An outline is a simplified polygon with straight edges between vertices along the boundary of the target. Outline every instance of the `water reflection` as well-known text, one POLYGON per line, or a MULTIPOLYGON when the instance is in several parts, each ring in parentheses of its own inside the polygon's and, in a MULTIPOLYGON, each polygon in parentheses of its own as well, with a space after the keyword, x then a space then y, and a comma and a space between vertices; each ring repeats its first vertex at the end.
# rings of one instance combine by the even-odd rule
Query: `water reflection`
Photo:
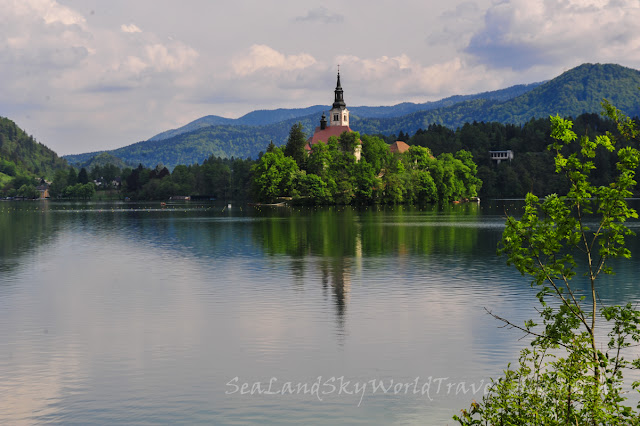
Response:
MULTIPOLYGON (((251 382, 277 376, 282 380, 307 381, 315 378, 344 375, 353 380, 392 379, 410 382, 420 375, 478 382, 500 372, 517 354, 520 334, 503 330, 483 311, 486 306, 515 321, 533 317, 533 292, 519 274, 494 255, 503 225, 502 206, 472 204, 420 210, 416 208, 236 209, 229 211, 214 205, 185 204, 163 209, 158 205, 50 203, 45 212, 33 209, 37 204, 23 203, 24 209, 0 212, 2 243, 1 264, 14 264, 0 279, 0 423, 27 422, 90 423, 363 423, 367 424, 410 423, 445 424, 456 410, 468 405, 469 395, 433 394, 433 401, 421 397, 368 395, 363 406, 357 407, 358 398, 330 395, 321 403, 308 395, 285 397, 225 395, 226 383, 236 375, 251 382)), ((620 263, 619 272, 600 296, 611 303, 638 298, 634 277, 638 262, 620 263)), ((637 238, 629 243, 635 253, 638 248, 637 238)))
POLYGON ((0 202, 0 273, 9 275, 19 264, 19 257, 27 254, 41 246, 50 242, 57 229, 56 224, 52 219, 49 210, 49 203, 35 201, 37 202, 0 202))

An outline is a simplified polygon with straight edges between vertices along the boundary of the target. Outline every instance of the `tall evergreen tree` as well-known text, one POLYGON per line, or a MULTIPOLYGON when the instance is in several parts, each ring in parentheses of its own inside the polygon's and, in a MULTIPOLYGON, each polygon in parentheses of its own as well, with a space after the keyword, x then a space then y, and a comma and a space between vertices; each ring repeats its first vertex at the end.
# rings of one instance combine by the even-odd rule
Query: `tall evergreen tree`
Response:
POLYGON ((303 168, 306 158, 304 147, 307 137, 303 130, 303 126, 301 122, 299 122, 291 127, 287 143, 284 149, 284 155, 293 158, 298 166, 298 167, 303 168))
POLYGON ((75 168, 72 167, 67 175, 67 186, 72 186, 78 183, 78 176, 76 171, 75 168))
POLYGON ((89 177, 86 169, 83 166, 80 171, 78 175, 78 183, 83 184, 83 185, 89 182, 89 177))

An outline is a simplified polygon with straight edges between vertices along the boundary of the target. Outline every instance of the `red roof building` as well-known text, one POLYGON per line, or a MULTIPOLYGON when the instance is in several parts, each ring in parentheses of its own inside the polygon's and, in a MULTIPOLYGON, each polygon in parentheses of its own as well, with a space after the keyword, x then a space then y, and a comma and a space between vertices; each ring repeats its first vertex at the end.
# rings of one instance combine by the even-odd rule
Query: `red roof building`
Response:
POLYGON ((392 143, 389 148, 391 153, 403 153, 409 150, 410 146, 404 142, 402 141, 397 141, 393 143, 392 143))
POLYGON ((308 138, 307 143, 310 149, 311 146, 317 144, 318 142, 322 142, 326 143, 330 137, 334 136, 338 138, 343 132, 352 132, 349 126, 330 126, 323 129, 320 127, 316 127, 315 131, 312 137, 308 138))
MULTIPOLYGON (((339 72, 338 72, 336 88, 334 92, 334 102, 332 108, 329 113, 330 122, 327 126, 327 119, 324 112, 320 121, 320 126, 316 128, 314 134, 307 141, 305 149, 309 154, 312 146, 320 142, 326 143, 331 136, 339 137, 344 132, 354 132, 349 126, 349 112, 344 101, 339 72)), ((354 155, 359 162, 361 153, 361 141, 355 149, 354 155)))

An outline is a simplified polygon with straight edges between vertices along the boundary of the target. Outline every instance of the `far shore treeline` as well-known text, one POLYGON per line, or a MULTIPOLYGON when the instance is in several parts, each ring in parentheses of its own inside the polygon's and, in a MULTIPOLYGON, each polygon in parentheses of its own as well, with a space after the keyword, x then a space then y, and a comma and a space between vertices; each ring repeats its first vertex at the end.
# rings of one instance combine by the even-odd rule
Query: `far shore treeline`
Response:
MULTIPOLYGON (((103 199, 166 200, 173 196, 187 196, 230 201, 276 202, 284 197, 294 202, 312 204, 429 203, 446 202, 474 197, 493 198, 523 197, 528 192, 540 195, 552 193, 566 194, 566 185, 554 172, 553 154, 546 149, 550 142, 550 119, 532 119, 523 125, 478 122, 468 123, 454 130, 435 123, 410 135, 401 131, 398 135, 361 135, 356 132, 329 139, 326 144, 316 144, 308 155, 303 149, 307 137, 298 123, 292 127, 286 145, 281 147, 265 142, 264 151, 256 160, 249 159, 210 157, 201 164, 179 165, 172 170, 160 165, 152 169, 141 166, 129 166, 115 159, 72 167, 43 145, 36 142, 10 120, 2 118, 0 129, 0 197, 36 198, 47 186, 49 198, 103 199), (497 164, 488 157, 491 150, 513 150, 515 159, 497 164), (393 155, 389 150, 389 143, 401 139, 411 147, 406 153, 393 155), (353 153, 358 137, 362 142, 362 159, 356 162, 353 153)), ((613 122, 595 113, 585 113, 573 119, 576 134, 592 138, 610 131, 615 137, 617 130, 613 122)), ((614 158, 604 151, 594 159, 599 172, 598 181, 607 183, 614 172, 614 158)))

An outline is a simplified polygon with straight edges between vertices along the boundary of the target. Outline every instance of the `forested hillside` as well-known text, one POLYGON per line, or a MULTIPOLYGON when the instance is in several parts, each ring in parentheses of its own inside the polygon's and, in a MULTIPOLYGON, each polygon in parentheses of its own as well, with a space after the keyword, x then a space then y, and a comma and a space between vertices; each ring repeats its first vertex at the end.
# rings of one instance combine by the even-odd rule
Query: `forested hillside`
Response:
POLYGON ((134 167, 138 165, 136 164, 124 162, 121 158, 115 156, 108 152, 102 152, 100 153, 92 153, 93 155, 85 161, 71 164, 74 168, 80 169, 84 168, 88 171, 90 171, 97 167, 103 167, 107 165, 112 165, 120 169, 128 167, 134 167))
POLYGON ((467 123, 478 122, 498 122, 506 124, 522 124, 533 118, 544 118, 557 114, 568 117, 576 117, 581 114, 601 111, 600 103, 606 98, 629 116, 640 116, 640 71, 616 65, 585 64, 564 73, 558 77, 543 84, 528 92, 504 102, 484 98, 465 101, 449 107, 417 112, 403 117, 374 119, 357 117, 352 117, 351 126, 363 133, 372 134, 397 134, 401 131, 412 134, 419 129, 425 129, 431 124, 439 124, 454 129, 467 123))
MULTIPOLYGON (((477 122, 466 124, 455 131, 440 125, 432 125, 424 130, 420 130, 406 141, 411 145, 428 147, 436 156, 442 153, 453 152, 464 149, 472 153, 473 159, 478 166, 478 178, 484 182, 479 196, 486 198, 523 197, 528 191, 540 196, 552 193, 566 194, 567 188, 565 179, 555 173, 554 154, 546 148, 552 143, 549 118, 531 119, 523 125, 477 122), (489 158, 489 150, 513 150, 515 159, 497 164, 489 158)), ((593 139, 610 131, 614 136, 618 133, 615 123, 595 113, 578 115, 574 120, 574 130, 579 137, 586 135, 593 139)), ((594 160, 599 174, 593 178, 596 185, 609 183, 615 171, 615 158, 611 153, 599 150, 594 160)), ((631 141, 637 145, 638 140, 631 141)))
POLYGON ((50 149, 38 142, 8 118, 0 117, 0 196, 14 196, 35 197, 39 193, 35 190, 41 178, 51 179, 56 171, 67 168, 67 162, 50 149))
MULTIPOLYGON (((434 124, 441 125, 454 130, 468 123, 481 122, 523 125, 533 118, 547 118, 551 115, 559 114, 564 117, 576 117, 584 113, 598 113, 601 109, 600 103, 605 97, 629 116, 640 116, 640 71, 616 65, 584 64, 534 88, 522 87, 504 91, 492 92, 488 95, 457 103, 451 106, 413 113, 399 117, 359 117, 357 107, 351 108, 351 128, 363 134, 387 136, 405 134, 413 134, 434 124), (502 100, 517 93, 521 95, 507 100, 502 100)), ((140 164, 153 168, 160 162, 170 168, 178 164, 200 163, 211 155, 226 158, 256 158, 272 140, 277 147, 283 145, 293 124, 300 122, 305 132, 310 135, 319 122, 319 112, 262 126, 217 125, 198 128, 191 132, 178 134, 168 139, 141 142, 109 152, 129 163, 140 164)), ((64 157, 73 163, 86 161, 95 154, 82 154, 64 157)), ((369 109, 368 114, 386 115, 389 107, 375 107, 369 109)), ((279 109, 279 114, 290 113, 279 109)))
POLYGON ((67 166, 67 162, 46 146, 38 142, 8 118, 0 117, 0 157, 5 163, 9 162, 13 163, 18 172, 23 171, 30 174, 41 177, 51 177, 56 170, 67 166))
MULTIPOLYGON (((315 126, 318 116, 324 111, 328 111, 331 107, 327 105, 316 105, 311 107, 287 109, 282 108, 273 110, 259 110, 253 111, 237 119, 232 119, 211 115, 200 118, 179 128, 166 131, 152 137, 149 141, 154 141, 166 139, 207 127, 220 125, 241 126, 265 126, 281 122, 295 122, 299 120, 304 121, 311 116, 315 126)), ((418 103, 405 102, 392 106, 349 106, 351 114, 363 118, 378 118, 399 117, 419 111, 431 110, 451 106, 468 100, 481 99, 503 101, 514 98, 535 88, 544 83, 534 83, 525 85, 517 85, 504 89, 469 95, 456 95, 437 101, 418 103)))
MULTIPOLYGON (((128 163, 139 164, 152 168, 161 163, 171 170, 178 164, 189 165, 196 163, 200 164, 210 156, 226 158, 257 158, 260 152, 265 150, 271 140, 277 145, 281 145, 285 143, 290 127, 298 121, 302 122, 304 130, 309 134, 312 130, 312 121, 318 118, 313 115, 298 119, 294 119, 260 127, 226 125, 205 127, 192 132, 185 133, 166 139, 151 141, 143 141, 108 152, 128 163)), ((85 163, 99 153, 87 153, 75 155, 64 156, 71 164, 85 163)))

